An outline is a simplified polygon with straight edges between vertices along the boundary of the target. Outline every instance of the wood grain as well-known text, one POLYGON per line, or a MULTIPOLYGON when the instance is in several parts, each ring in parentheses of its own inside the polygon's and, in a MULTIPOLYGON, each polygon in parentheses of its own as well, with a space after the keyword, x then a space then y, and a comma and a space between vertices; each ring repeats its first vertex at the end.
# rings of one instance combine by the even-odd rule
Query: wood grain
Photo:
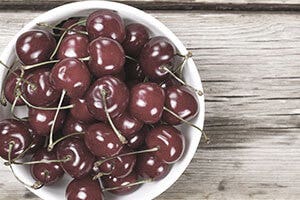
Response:
MULTIPOLYGON (((297 200, 300 196, 300 70, 300 18, 298 13, 280 13, 236 12, 172 11, 151 11, 151 13, 169 27, 193 53, 204 85, 206 97, 206 115, 205 130, 213 141, 211 145, 201 144, 192 162, 186 171, 172 187, 157 199, 164 200, 170 199, 174 200, 185 199, 189 200, 208 199, 286 199, 297 200)), ((0 13, 0 52, 17 31, 27 22, 41 13, 24 11, 18 13, 8 11, 0 13)), ((30 193, 26 193, 22 186, 18 184, 7 169, 0 167, 0 200, 13 199, 36 199, 30 193)))
MULTIPOLYGON (((193 9, 204 10, 238 10, 273 11, 300 11, 300 0, 185 0, 181 1, 175 0, 148 0, 144 1, 138 0, 117 0, 117 2, 125 3, 142 9, 165 10, 189 10, 193 9)), ((0 9, 27 9, 34 10, 49 9, 67 3, 74 2, 74 0, 22 0, 0 0, 0 9)))

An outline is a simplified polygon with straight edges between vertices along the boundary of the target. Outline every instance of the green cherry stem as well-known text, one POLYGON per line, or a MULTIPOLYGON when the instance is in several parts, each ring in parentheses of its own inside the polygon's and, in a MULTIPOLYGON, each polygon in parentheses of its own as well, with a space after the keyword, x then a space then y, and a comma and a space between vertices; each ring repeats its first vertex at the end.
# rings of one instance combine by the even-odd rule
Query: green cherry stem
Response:
POLYGON ((167 112, 171 114, 172 115, 186 124, 193 127, 201 132, 203 135, 206 143, 209 144, 211 140, 210 139, 202 129, 194 124, 184 119, 175 113, 171 110, 166 107, 162 108, 167 112))
POLYGON ((82 132, 78 132, 74 133, 64 136, 60 138, 54 142, 53 142, 51 146, 48 146, 48 151, 51 151, 57 144, 70 137, 81 135, 83 135, 86 133, 82 132))
MULTIPOLYGON (((69 155, 64 158, 60 160, 51 160, 43 159, 39 161, 35 161, 21 162, 16 162, 18 161, 11 162, 11 164, 22 165, 27 165, 42 164, 58 163, 62 163, 70 161, 72 157, 69 155)), ((9 166, 10 164, 9 162, 5 162, 4 165, 9 166)))

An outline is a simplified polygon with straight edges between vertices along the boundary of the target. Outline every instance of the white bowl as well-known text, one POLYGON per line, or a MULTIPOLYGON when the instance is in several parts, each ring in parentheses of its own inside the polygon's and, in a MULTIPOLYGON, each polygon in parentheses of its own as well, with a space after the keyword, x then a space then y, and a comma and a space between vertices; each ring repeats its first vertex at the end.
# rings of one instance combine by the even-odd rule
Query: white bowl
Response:
MULTIPOLYGON (((188 52, 182 43, 166 26, 150 15, 136 8, 119 3, 100 1, 83 1, 64 5, 51 10, 39 16, 30 22, 17 34, 15 36, 5 49, 0 58, 0 60, 11 66, 16 58, 15 49, 15 44, 17 39, 20 34, 33 28, 36 28, 36 23, 43 22, 51 24, 55 24, 72 16, 86 16, 90 13, 95 10, 104 8, 114 10, 118 12, 122 16, 126 23, 131 22, 138 22, 147 26, 151 32, 152 35, 166 36, 176 47, 178 52, 184 55, 188 52)), ((196 151, 202 135, 196 130, 186 125, 180 127, 186 139, 186 147, 183 156, 180 161, 173 165, 168 175, 163 179, 159 181, 142 185, 138 190, 133 193, 127 195, 121 196, 108 195, 106 199, 131 200, 141 199, 146 200, 154 199, 170 187, 178 179, 188 166, 196 151)), ((65 190, 70 179, 67 175, 64 179, 54 186, 44 187, 38 190, 29 189, 39 197, 46 200, 60 200, 65 198, 65 190)), ((192 59, 189 59, 184 69, 184 75, 186 82, 202 90, 202 84, 195 64, 192 59)), ((15 166, 14 168, 20 179, 28 183, 33 183, 28 167, 20 166, 15 166)), ((200 112, 197 118, 192 121, 196 124, 201 128, 203 128, 204 118, 204 96, 199 97, 200 108, 200 112)), ((10 116, 7 108, 1 108, 0 119, 8 118, 10 116)), ((5 72, 4 68, 0 66, 0 80, 3 80, 5 72)), ((26 115, 26 111, 23 109, 19 109, 20 114, 26 115)))

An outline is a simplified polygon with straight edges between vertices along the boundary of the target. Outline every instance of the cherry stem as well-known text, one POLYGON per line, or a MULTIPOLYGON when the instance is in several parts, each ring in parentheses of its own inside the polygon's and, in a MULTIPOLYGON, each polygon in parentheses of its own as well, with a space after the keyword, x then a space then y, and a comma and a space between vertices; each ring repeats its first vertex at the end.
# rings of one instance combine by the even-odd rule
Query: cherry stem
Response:
POLYGON ((206 143, 208 144, 210 143, 210 139, 203 130, 194 124, 184 119, 175 113, 171 110, 166 107, 162 108, 167 112, 171 114, 172 115, 186 124, 195 128, 200 131, 203 135, 206 143))
MULTIPOLYGON (((60 160, 49 160, 43 159, 39 161, 35 161, 23 162, 15 162, 17 161, 11 162, 11 164, 22 165, 29 165, 40 164, 44 164, 57 163, 66 162, 70 161, 72 157, 69 155, 66 156, 66 157, 60 160)), ((5 162, 4 165, 9 166, 10 164, 9 162, 5 162)))
POLYGON ((36 182, 32 185, 27 184, 21 180, 19 178, 15 173, 15 172, 12 166, 11 158, 11 154, 13 149, 15 145, 15 142, 13 141, 12 140, 9 144, 8 159, 8 161, 10 169, 12 172, 15 178, 21 183, 27 187, 29 187, 33 189, 40 189, 43 185, 43 183, 39 181, 36 182))
MULTIPOLYGON (((52 60, 56 54, 59 49, 60 46, 62 42, 65 37, 65 36, 70 30, 74 30, 71 28, 73 28, 78 25, 80 24, 78 23, 82 21, 80 21, 78 22, 73 24, 66 29, 65 29, 58 42, 55 49, 51 55, 50 58, 50 60, 52 60)), ((88 34, 86 31, 84 34, 88 35, 88 34)))
POLYGON ((34 145, 34 144, 32 141, 31 144, 21 153, 14 159, 12 160, 13 164, 16 160, 18 160, 26 154, 26 152, 28 152, 34 145))
POLYGON ((113 161, 112 166, 112 167, 110 171, 111 172, 105 172, 107 173, 103 172, 100 172, 92 178, 94 179, 92 180, 96 180, 102 177, 103 176, 107 176, 111 174, 115 168, 115 164, 113 161))
POLYGON ((100 160, 94 163, 94 166, 97 167, 110 160, 117 159, 115 158, 122 157, 132 155, 140 154, 145 153, 147 153, 159 151, 160 148, 158 147, 154 147, 154 148, 143 150, 132 152, 122 154, 118 155, 108 158, 104 159, 105 160, 100 160))
POLYGON ((138 63, 140 62, 136 59, 130 56, 126 55, 125 56, 126 58, 133 61, 137 63, 138 63))
POLYGON ((70 137, 76 136, 79 135, 83 135, 86 133, 82 132, 78 132, 70 134, 69 134, 60 138, 54 142, 53 142, 51 146, 49 144, 48 149, 48 151, 52 151, 52 150, 54 147, 56 145, 62 141, 70 137))
POLYGON ((53 147, 54 147, 53 144, 53 138, 54 130, 57 118, 62 104, 65 96, 66 95, 66 91, 64 90, 63 89, 61 96, 56 112, 53 120, 52 123, 50 131, 50 134, 48 147, 48 151, 52 151, 53 147))
POLYGON ((121 142, 122 144, 126 144, 129 142, 126 139, 119 131, 115 126, 109 114, 109 112, 107 106, 106 98, 107 92, 103 89, 101 89, 101 93, 103 104, 105 111, 106 116, 114 132, 117 136, 121 142))
POLYGON ((10 111, 13 116, 13 118, 19 121, 28 121, 20 118, 16 115, 15 114, 15 110, 16 104, 19 98, 19 96, 15 96, 15 98, 12 105, 10 109, 10 111))
POLYGON ((165 70, 166 71, 171 75, 179 82, 185 86, 189 88, 199 95, 200 96, 204 95, 202 94, 204 93, 200 90, 196 89, 193 87, 189 85, 179 78, 177 77, 175 73, 174 73, 169 69, 168 68, 168 67, 163 65, 163 66, 160 67, 161 70, 165 70))
POLYGON ((101 190, 103 191, 109 191, 116 190, 120 189, 134 186, 143 184, 153 182, 153 179, 144 179, 146 180, 137 181, 139 182, 125 184, 117 187, 109 188, 105 188, 101 190))
MULTIPOLYGON (((66 28, 56 27, 58 26, 53 26, 53 25, 41 22, 42 23, 37 23, 37 26, 45 27, 57 30, 66 31, 72 30, 73 31, 77 33, 84 34, 84 35, 88 35, 89 34, 85 31, 81 31, 72 29, 70 27, 66 28)), ((78 25, 80 24, 75 24, 78 25)))
MULTIPOLYGON (((32 104, 25 99, 23 95, 18 96, 22 99, 22 102, 23 100, 25 104, 29 107, 40 110, 46 110, 50 111, 52 110, 56 110, 59 108, 57 107, 41 107, 32 105, 32 104)), ((59 109, 61 110, 64 110, 73 108, 74 106, 74 104, 70 104, 72 105, 63 106, 59 109)))
POLYGON ((187 60, 193 56, 191 52, 189 52, 185 55, 182 55, 177 53, 176 55, 177 55, 184 58, 183 60, 177 68, 174 73, 177 73, 179 70, 179 76, 182 80, 183 78, 183 71, 185 64, 187 61, 187 60))

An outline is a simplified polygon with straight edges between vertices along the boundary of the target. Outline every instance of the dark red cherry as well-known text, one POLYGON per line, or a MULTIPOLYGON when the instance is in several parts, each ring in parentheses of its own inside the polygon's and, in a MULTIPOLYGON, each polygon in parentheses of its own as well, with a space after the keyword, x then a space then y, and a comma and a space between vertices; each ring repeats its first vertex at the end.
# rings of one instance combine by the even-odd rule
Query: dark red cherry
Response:
POLYGON ((149 149, 157 147, 159 147, 159 150, 155 152, 155 155, 161 160, 167 163, 173 163, 180 159, 180 158, 183 153, 185 147, 185 143, 184 138, 180 131, 177 129, 171 126, 163 125, 161 125, 154 128, 148 132, 145 140, 146 144, 149 149))
POLYGON ((172 60, 175 54, 176 53, 175 48, 171 42, 166 38, 161 36, 156 36, 158 37, 153 37, 150 41, 146 43, 142 50, 140 54, 140 58, 139 59, 141 67, 145 75, 152 79, 161 79, 165 78, 168 74, 165 70, 161 69, 162 64, 163 65, 168 65, 172 60))
POLYGON ((156 157, 154 153, 146 153, 138 155, 137 162, 136 170, 139 175, 144 178, 150 178, 154 180, 159 180, 165 177, 168 173, 170 168, 168 164, 162 161, 156 157))
POLYGON ((88 48, 88 50, 90 57, 89 64, 89 68, 92 74, 97 77, 101 77, 107 75, 114 75, 119 73, 122 71, 125 61, 125 54, 123 49, 121 45, 116 41, 112 39, 108 38, 99 37, 91 42, 88 48))
POLYGON ((107 118, 104 107, 101 92, 104 89, 106 92, 106 102, 110 117, 114 118, 123 113, 128 106, 129 96, 129 92, 125 84, 118 79, 112 76, 105 76, 95 81, 88 91, 86 95, 86 99, 88 108, 95 118, 101 121, 106 121, 107 118))
POLYGON ((81 179, 73 179, 68 185, 67 190, 66 188, 66 193, 65 195, 67 200, 103 200, 104 198, 102 192, 102 190, 100 184, 98 180, 92 180, 92 177, 88 176, 85 177, 81 179))
POLYGON ((86 91, 89 87, 91 80, 90 74, 88 69, 86 65, 82 62, 79 60, 75 58, 65 58, 58 63, 52 68, 51 75, 50 74, 51 81, 55 88, 66 91, 68 96, 72 98, 82 97, 85 93, 86 91))
MULTIPOLYGON (((184 86, 173 86, 166 88, 166 94, 165 107, 166 107, 179 116, 184 119, 188 121, 192 119, 198 114, 199 110, 198 101, 194 91, 193 92, 186 87, 184 86)), ((168 112, 164 111, 163 114, 163 120, 169 124, 173 125, 177 125, 183 122, 168 112)))
POLYGON ((149 130, 149 127, 145 125, 142 129, 135 133, 134 133, 131 135, 127 137, 128 142, 127 146, 128 146, 132 149, 137 149, 144 145, 146 135, 149 130))
POLYGON ((87 129, 89 124, 87 123, 74 118, 72 116, 68 116, 66 120, 65 121, 62 133, 64 134, 62 135, 68 135, 76 133, 85 133, 87 129))
POLYGON ((86 122, 90 122, 94 121, 94 119, 92 115, 89 111, 87 105, 86 100, 82 98, 74 98, 76 99, 71 99, 70 104, 74 105, 72 109, 70 109, 70 114, 75 118, 81 121, 86 122))
MULTIPOLYGON (((121 156, 111 160, 105 162, 99 166, 99 172, 110 173, 113 177, 122 178, 128 176, 133 170, 135 166, 136 160, 136 155, 130 155, 126 156, 121 156)), ((132 152, 132 150, 125 146, 124 146, 120 152, 119 151, 119 155, 126 154, 132 152)))
POLYGON ((103 37, 107 37, 117 41, 120 43, 124 42, 125 36, 125 27, 122 18, 117 14, 118 13, 110 10, 102 9, 94 12, 89 15, 86 24, 87 31, 92 41, 100 36, 103 37))
MULTIPOLYGON (((49 136, 51 127, 55 116, 56 110, 42 110, 31 108, 29 108, 28 120, 31 127, 35 133, 41 135, 45 136, 49 136)), ((57 118, 55 124, 54 128, 54 132, 57 132, 61 127, 62 129, 63 125, 65 118, 66 114, 64 110, 60 110, 57 118)))
POLYGON ((119 195, 124 195, 133 192, 138 189, 139 185, 132 186, 128 187, 125 186, 129 184, 136 183, 138 180, 138 174, 137 176, 136 172, 132 172, 132 173, 125 177, 121 178, 117 178, 110 175, 111 176, 104 176, 102 179, 102 181, 104 188, 110 188, 121 187, 120 189, 112 190, 108 191, 111 193, 119 195))
POLYGON ((110 126, 103 123, 98 123, 90 126, 84 136, 85 143, 88 148, 92 153, 98 157, 102 157, 107 158, 117 155, 121 150, 123 146, 123 145, 110 126))
MULTIPOLYGON (((50 163, 40 163, 31 165, 31 174, 36 181, 39 181, 45 185, 51 185, 55 183, 61 179, 64 174, 63 168, 61 167, 60 163, 54 162, 50 163)), ((55 152, 48 152, 46 148, 42 148, 34 154, 31 160, 31 161, 52 160, 57 160, 57 157, 55 152)))
POLYGON ((0 121, 0 155, 3 159, 8 160, 9 146, 10 142, 14 144, 11 152, 11 159, 13 159, 17 157, 27 148, 28 148, 31 143, 32 139, 31 140, 31 135, 28 129, 24 126, 22 122, 12 119, 8 119, 0 121))
MULTIPOLYGON (((17 82, 17 79, 20 78, 21 71, 20 70, 16 70, 15 73, 13 73, 9 74, 6 80, 4 87, 4 93, 5 97, 9 103, 13 104, 14 101, 16 96, 15 91, 16 86, 17 82)), ((20 99, 22 98, 18 98, 16 105, 17 106, 25 105, 25 103, 20 99)), ((26 78, 26 73, 23 78, 26 78)), ((21 86, 24 83, 20 83, 21 86)))
MULTIPOLYGON (((68 28, 74 24, 80 21, 79 20, 81 19, 77 17, 73 17, 66 20, 62 24, 58 25, 58 27, 65 28, 66 29, 68 28)), ((69 36, 74 34, 79 34, 76 32, 75 31, 86 31, 86 27, 84 25, 75 25, 72 29, 73 29, 68 31, 66 35, 69 36), (72 31, 72 30, 75 30, 75 31, 72 31)), ((58 31, 58 34, 63 34, 64 31, 62 30, 61 31, 58 31)))
POLYGON ((36 134, 32 128, 31 127, 28 121, 23 121, 25 122, 22 122, 24 126, 25 127, 27 128, 31 135, 32 140, 31 143, 30 148, 28 152, 30 153, 34 153, 40 149, 45 145, 46 137, 41 135, 36 134))
POLYGON ((132 115, 138 119, 139 119, 149 124, 153 124, 159 121, 162 115, 165 98, 165 94, 164 90, 155 83, 148 82, 146 83, 141 83, 135 86, 131 89, 130 97, 129 110, 132 115))
POLYGON ((54 50, 56 46, 56 42, 55 39, 49 32, 41 30, 32 30, 26 32, 19 36, 19 37, 16 43, 16 52, 18 57, 23 64, 28 65, 34 64, 42 62, 49 60, 50 57, 54 50))
POLYGON ((42 68, 34 71, 30 74, 28 75, 26 80, 28 81, 23 84, 23 89, 24 95, 27 101, 31 104, 37 106, 46 106, 53 105, 53 103, 57 102, 60 96, 60 92, 53 88, 52 84, 50 82, 50 69, 46 68, 42 68))
POLYGON ((114 124, 119 131, 126 137, 129 136, 138 131, 143 127, 144 123, 140 120, 139 120, 134 117, 128 112, 125 112, 120 115, 114 118, 113 120, 114 124))
POLYGON ((124 68, 120 71, 122 72, 118 72, 120 73, 114 75, 114 77, 115 77, 124 82, 126 78, 126 76, 124 68))
POLYGON ((88 56, 88 49, 89 41, 87 37, 87 36, 79 34, 73 34, 63 39, 60 45, 57 56, 59 60, 66 58, 83 58, 88 56))
POLYGON ((61 164, 63 168, 71 177, 76 178, 81 178, 89 174, 92 170, 95 159, 94 155, 91 154, 85 145, 83 140, 78 138, 70 137, 69 137, 58 144, 56 152, 57 152, 57 158, 59 159, 63 159, 70 156, 70 160, 66 162, 61 163, 61 164))
POLYGON ((129 59, 127 59, 124 67, 126 75, 126 81, 137 80, 140 82, 142 82, 145 78, 145 76, 141 68, 139 63, 136 62, 129 59))
POLYGON ((126 33, 126 37, 122 44, 123 47, 126 54, 127 55, 134 57, 138 57, 143 47, 147 42, 149 39, 149 35, 147 29, 144 25, 137 23, 132 23, 134 24, 130 24, 125 27, 126 33))

